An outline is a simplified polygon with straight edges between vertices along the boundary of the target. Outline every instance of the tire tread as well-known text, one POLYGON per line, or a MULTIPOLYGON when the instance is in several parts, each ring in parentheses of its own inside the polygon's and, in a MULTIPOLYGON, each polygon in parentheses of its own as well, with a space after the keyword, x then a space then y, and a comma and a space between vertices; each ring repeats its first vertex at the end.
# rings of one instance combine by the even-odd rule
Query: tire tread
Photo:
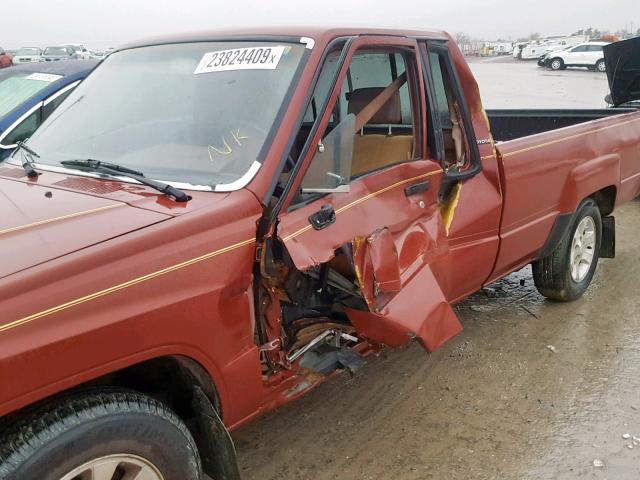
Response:
POLYGON ((97 388, 74 391, 61 395, 51 402, 44 402, 29 408, 22 414, 0 423, 0 480, 7 478, 21 466, 32 454, 55 438, 88 421, 118 413, 131 413, 146 414, 162 418, 182 433, 186 441, 197 457, 198 451, 193 437, 183 422, 167 405, 153 398, 134 391, 111 388, 97 388))

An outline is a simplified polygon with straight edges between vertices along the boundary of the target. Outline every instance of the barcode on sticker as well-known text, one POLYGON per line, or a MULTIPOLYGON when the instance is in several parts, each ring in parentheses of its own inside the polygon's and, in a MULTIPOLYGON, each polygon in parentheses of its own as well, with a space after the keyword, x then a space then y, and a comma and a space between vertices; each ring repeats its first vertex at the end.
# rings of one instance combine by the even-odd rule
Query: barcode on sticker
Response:
POLYGON ((286 46, 275 46, 271 47, 256 47, 232 49, 205 53, 194 72, 196 74, 237 70, 264 69, 276 69, 286 46))
POLYGON ((42 73, 33 73, 24 78, 30 80, 35 80, 49 82, 53 82, 63 77, 63 76, 59 75, 42 73))

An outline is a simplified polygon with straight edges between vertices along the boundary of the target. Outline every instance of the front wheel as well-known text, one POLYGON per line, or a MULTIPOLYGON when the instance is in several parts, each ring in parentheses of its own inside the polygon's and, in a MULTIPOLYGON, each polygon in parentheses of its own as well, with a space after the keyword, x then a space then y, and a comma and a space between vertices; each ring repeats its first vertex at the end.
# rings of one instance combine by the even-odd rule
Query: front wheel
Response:
POLYGON ((130 391, 96 391, 71 395, 39 408, 6 426, 0 434, 0 480, 7 480, 126 480, 130 479, 159 480, 201 480, 200 460, 195 442, 184 423, 164 404, 152 398, 130 391))
POLYGON ((560 70, 564 68, 564 63, 562 59, 559 58, 555 58, 551 60, 550 64, 550 68, 555 71, 560 70))
POLYGON ((589 198, 583 201, 578 208, 575 215, 569 231, 564 236, 553 252, 548 256, 532 263, 534 282, 539 292, 549 299, 561 301, 569 301, 577 299, 585 292, 593 277, 598 262, 602 231, 602 223, 599 209, 594 200, 589 198))
POLYGON ((606 72, 606 66, 605 61, 604 59, 600 59, 595 65, 595 70, 602 73, 606 72))

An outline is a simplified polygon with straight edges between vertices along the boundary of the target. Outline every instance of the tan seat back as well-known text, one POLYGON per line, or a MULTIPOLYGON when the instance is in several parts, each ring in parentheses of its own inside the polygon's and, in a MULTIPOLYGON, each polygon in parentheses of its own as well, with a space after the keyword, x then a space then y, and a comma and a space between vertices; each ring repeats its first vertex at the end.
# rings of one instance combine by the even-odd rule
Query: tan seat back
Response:
MULTIPOLYGON (((393 164, 409 160, 413 150, 413 135, 394 135, 391 127, 390 134, 370 134, 356 133, 354 143, 351 176, 355 176, 393 164)), ((371 118, 366 124, 370 125, 396 125, 402 122, 399 91, 395 91, 391 97, 371 118)), ((348 113, 357 114, 368 105, 383 91, 385 87, 374 87, 357 89, 347 95, 348 105, 348 113)))

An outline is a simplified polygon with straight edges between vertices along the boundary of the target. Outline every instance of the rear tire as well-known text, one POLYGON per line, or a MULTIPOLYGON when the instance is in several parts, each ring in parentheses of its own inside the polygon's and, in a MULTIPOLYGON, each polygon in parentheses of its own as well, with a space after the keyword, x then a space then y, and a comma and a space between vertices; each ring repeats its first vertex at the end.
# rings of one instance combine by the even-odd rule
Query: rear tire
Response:
POLYGON ((600 59, 595 65, 595 70, 601 73, 605 73, 606 71, 606 64, 604 59, 600 59))
POLYGON ((68 395, 38 407, 17 419, 4 424, 0 436, 0 480, 72 480, 88 478, 107 480, 142 477, 157 480, 201 480, 200 460, 195 442, 184 423, 163 403, 139 393, 121 390, 96 390, 68 395))
POLYGON ((569 230, 564 236, 553 252, 548 256, 532 263, 532 268, 535 286, 540 293, 550 299, 558 301, 570 301, 579 298, 585 291, 591 282, 598 262, 602 231, 602 225, 600 211, 594 200, 590 198, 583 201, 577 210, 569 230))
POLYGON ((554 58, 550 61, 549 65, 551 69, 555 71, 564 69, 564 63, 562 59, 558 58, 554 58))

